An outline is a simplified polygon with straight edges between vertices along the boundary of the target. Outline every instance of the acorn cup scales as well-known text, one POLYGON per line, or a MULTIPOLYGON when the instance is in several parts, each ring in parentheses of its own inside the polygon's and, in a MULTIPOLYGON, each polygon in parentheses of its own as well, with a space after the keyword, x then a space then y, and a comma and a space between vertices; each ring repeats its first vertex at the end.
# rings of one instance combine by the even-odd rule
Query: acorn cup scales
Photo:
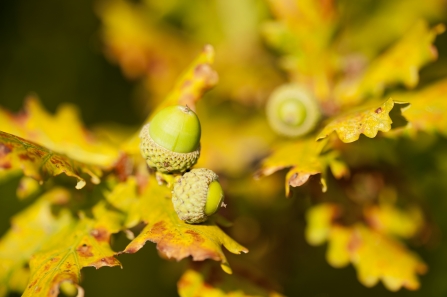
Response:
POLYGON ((175 183, 172 193, 172 201, 176 212, 181 220, 191 224, 200 223, 206 221, 208 217, 215 213, 223 203, 224 197, 222 188, 218 180, 218 176, 211 170, 203 168, 198 168, 186 173, 175 183))
POLYGON ((170 106, 165 108, 156 114, 151 122, 143 127, 140 133, 141 140, 140 145, 141 154, 146 160, 148 166, 162 173, 181 173, 186 171, 196 163, 200 154, 200 143, 201 129, 200 122, 196 114, 186 106, 170 106))

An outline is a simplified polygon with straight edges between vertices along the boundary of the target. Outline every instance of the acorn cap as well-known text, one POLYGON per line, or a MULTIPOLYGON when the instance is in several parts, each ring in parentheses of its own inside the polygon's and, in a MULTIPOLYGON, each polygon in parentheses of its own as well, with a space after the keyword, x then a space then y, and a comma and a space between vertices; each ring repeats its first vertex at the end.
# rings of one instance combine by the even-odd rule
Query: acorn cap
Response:
POLYGON ((320 117, 320 110, 315 98, 303 88, 294 84, 287 84, 279 87, 272 93, 266 105, 267 118, 272 129, 279 134, 290 137, 297 137, 306 134, 314 129, 320 117))
POLYGON ((203 168, 198 168, 186 173, 175 183, 172 193, 172 200, 174 208, 180 219, 188 223, 200 223, 206 221, 208 217, 215 213, 218 210, 222 203, 224 198, 222 187, 218 181, 218 176, 211 170, 203 168))
POLYGON ((159 145, 153 140, 149 134, 149 128, 151 124, 149 123, 143 127, 140 133, 141 142, 140 143, 140 150, 142 155, 146 160, 148 166, 162 173, 180 173, 184 172, 194 165, 197 162, 200 155, 200 144, 195 151, 187 153, 179 153, 171 151, 159 145))

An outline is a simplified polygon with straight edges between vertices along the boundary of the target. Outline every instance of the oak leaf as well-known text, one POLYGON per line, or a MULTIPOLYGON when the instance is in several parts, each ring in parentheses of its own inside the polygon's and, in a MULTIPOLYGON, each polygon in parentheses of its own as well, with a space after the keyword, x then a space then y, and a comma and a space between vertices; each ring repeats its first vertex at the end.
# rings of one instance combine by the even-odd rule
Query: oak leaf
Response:
POLYGON ((342 89, 340 96, 342 101, 351 104, 354 102, 359 102, 368 96, 381 96, 386 88, 402 82, 408 88, 413 88, 418 84, 419 78, 418 72, 421 67, 428 63, 437 59, 437 50, 432 44, 436 36, 442 33, 445 29, 443 25, 436 26, 430 29, 426 21, 420 20, 392 47, 372 61, 361 78, 357 81, 353 82, 351 86, 346 89, 342 89))
POLYGON ((401 237, 402 238, 410 238, 416 235, 416 233, 423 227, 424 219, 421 211, 417 206, 408 207, 407 209, 403 210, 396 207, 391 203, 387 202, 383 202, 378 205, 371 206, 364 209, 364 216, 368 224, 373 229, 385 234, 389 234, 401 237))
POLYGON ((76 189, 80 189, 84 187, 86 182, 81 174, 88 174, 91 178, 92 183, 99 184, 102 173, 100 168, 93 165, 89 165, 73 160, 66 156, 52 151, 46 148, 21 138, 17 136, 0 131, 0 168, 4 172, 11 170, 22 170, 25 176, 31 177, 40 182, 42 182, 50 177, 64 173, 69 176, 77 179, 76 189))
POLYGON ((447 91, 447 80, 443 79, 420 90, 409 93, 399 93, 393 94, 393 98, 399 100, 403 100, 410 103, 410 106, 402 111, 403 116, 410 122, 404 130, 415 137, 418 131, 422 131, 431 133, 436 132, 441 134, 447 136, 447 100, 444 98, 447 91))
MULTIPOLYGON (((76 286, 81 293, 83 289, 78 285, 80 281, 80 270, 84 267, 91 266, 97 269, 106 266, 121 266, 120 262, 114 257, 115 253, 111 248, 109 244, 111 234, 118 232, 120 228, 121 217, 116 213, 107 210, 105 204, 100 202, 93 209, 94 218, 89 218, 81 214, 80 220, 74 220, 46 242, 37 253, 34 254, 30 261, 31 277, 23 296, 50 296, 54 297, 58 296, 59 288, 63 283, 67 282, 76 286)), ((82 293, 78 296, 84 296, 82 293)))
POLYGON ((210 259, 221 262, 222 269, 227 273, 231 273, 231 269, 222 250, 222 245, 231 252, 237 254, 249 252, 246 248, 240 245, 222 231, 214 222, 209 221, 199 224, 187 224, 179 219, 173 207, 170 190, 164 185, 159 185, 152 175, 147 185, 141 194, 138 194, 137 184, 134 179, 130 178, 123 184, 117 186, 106 196, 109 202, 117 208, 127 213, 127 223, 129 227, 142 220, 147 224, 138 236, 129 243, 122 253, 134 253, 141 249, 148 240, 157 244, 157 248, 165 257, 179 260, 191 256, 194 261, 202 261, 206 259, 210 259))
MULTIPOLYGON (((339 268, 352 263, 356 269, 359 281, 367 287, 372 287, 380 280, 384 283, 385 287, 392 291, 396 291, 403 287, 412 290, 418 289, 420 285, 417 275, 426 273, 427 268, 426 264, 420 260, 416 254, 410 251, 399 241, 386 233, 382 233, 383 229, 378 228, 375 230, 359 222, 349 226, 343 226, 335 221, 340 211, 339 207, 334 204, 325 203, 316 206, 307 211, 307 218, 306 237, 309 243, 315 245, 320 245, 327 241, 328 245, 326 257, 330 265, 339 268)), ((402 213, 394 212, 392 220, 398 220, 402 217, 402 213)), ((393 224, 389 227, 393 230, 393 224)))
POLYGON ((21 113, 14 115, 8 111, 0 109, 0 126, 2 131, 12 134, 38 144, 58 153, 67 155, 71 159, 85 163, 107 168, 111 168, 119 156, 119 152, 117 148, 105 142, 100 140, 90 131, 85 128, 81 121, 77 107, 70 104, 64 104, 59 107, 55 115, 48 114, 41 105, 36 96, 30 96, 25 100, 24 109, 21 113))
POLYGON ((343 142, 348 143, 358 140, 361 134, 371 138, 375 138, 379 131, 386 132, 390 131, 391 129, 392 120, 389 114, 392 109, 395 108, 396 104, 403 106, 407 106, 407 103, 401 102, 397 102, 390 98, 382 104, 378 103, 369 103, 364 106, 359 107, 345 113, 329 121, 329 122, 317 136, 317 141, 325 138, 335 131, 339 137, 343 142))
POLYGON ((52 206, 66 202, 70 197, 69 192, 61 188, 55 188, 40 197, 29 207, 13 217, 11 221, 12 226, 0 240, 0 296, 4 296, 8 290, 16 290, 22 292, 25 288, 29 276, 29 269, 25 268, 25 264, 29 261, 32 255, 40 249, 43 244, 62 230, 72 223, 73 219, 67 210, 62 211, 57 215, 53 215, 52 210, 52 206), (14 276, 19 277, 25 285, 20 287, 14 286, 14 276))
POLYGON ((289 186, 295 187, 300 186, 307 182, 311 175, 321 174, 321 182, 323 191, 326 191, 326 185, 325 176, 327 167, 332 166, 338 178, 348 174, 348 169, 341 162, 337 160, 338 154, 333 151, 323 155, 321 154, 326 142, 316 142, 312 137, 299 140, 280 144, 273 151, 271 155, 264 159, 261 167, 255 175, 257 177, 267 176, 279 170, 286 168, 290 168, 286 178, 286 197, 290 192, 289 186))

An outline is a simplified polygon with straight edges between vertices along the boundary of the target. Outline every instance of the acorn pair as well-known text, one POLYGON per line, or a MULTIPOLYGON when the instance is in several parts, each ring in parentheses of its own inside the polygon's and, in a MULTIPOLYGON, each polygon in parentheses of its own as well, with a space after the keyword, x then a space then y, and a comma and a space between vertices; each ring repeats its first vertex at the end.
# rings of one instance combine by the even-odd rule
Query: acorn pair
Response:
POLYGON ((175 173, 184 174, 175 182, 172 194, 172 200, 174 208, 180 219, 188 223, 200 223, 206 221, 208 217, 215 213, 223 202, 224 197, 222 188, 218 180, 218 176, 213 171, 204 168, 194 169, 188 172, 184 173, 196 163, 200 155, 200 143, 201 129, 200 122, 196 114, 186 106, 169 106, 157 113, 151 122, 143 127, 140 134, 141 141, 140 148, 142 155, 146 160, 148 166, 162 173, 175 173))

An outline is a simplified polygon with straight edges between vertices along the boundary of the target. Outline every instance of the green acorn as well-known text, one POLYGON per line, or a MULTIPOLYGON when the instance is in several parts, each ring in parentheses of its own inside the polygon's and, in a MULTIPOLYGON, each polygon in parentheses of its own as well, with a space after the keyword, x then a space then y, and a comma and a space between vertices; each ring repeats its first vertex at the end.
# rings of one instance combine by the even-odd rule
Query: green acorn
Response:
POLYGON ((218 176, 211 170, 203 168, 198 169, 194 169, 184 174, 175 184, 172 193, 172 201, 176 212, 181 220, 191 224, 200 223, 206 221, 208 217, 215 213, 223 203, 224 197, 222 188, 218 180, 218 176))
POLYGON ((144 126, 140 133, 141 142, 140 147, 141 152, 149 167, 153 168, 162 173, 180 173, 184 172, 196 163, 200 154, 200 143, 201 129, 200 122, 197 116, 191 109, 186 106, 169 106, 158 112, 150 123, 144 126))
POLYGON ((279 134, 290 137, 297 137, 306 134, 314 129, 320 117, 320 112, 319 107, 315 99, 307 92, 302 88, 297 85, 292 84, 288 84, 279 87, 272 93, 267 103, 266 108, 267 118, 272 129, 279 134))

